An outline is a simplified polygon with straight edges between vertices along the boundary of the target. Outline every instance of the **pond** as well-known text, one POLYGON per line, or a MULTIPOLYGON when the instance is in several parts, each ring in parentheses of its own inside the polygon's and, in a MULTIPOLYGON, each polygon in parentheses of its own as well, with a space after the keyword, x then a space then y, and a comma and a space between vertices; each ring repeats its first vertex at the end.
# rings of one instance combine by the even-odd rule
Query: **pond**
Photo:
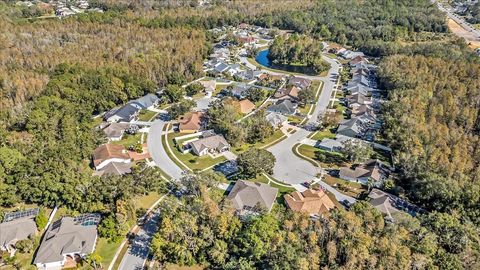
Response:
POLYGON ((299 73, 311 75, 316 75, 316 74, 311 67, 305 66, 300 66, 277 64, 273 63, 268 57, 269 51, 267 48, 267 50, 263 50, 258 53, 255 59, 256 62, 263 66, 268 68, 281 70, 289 72, 299 73))

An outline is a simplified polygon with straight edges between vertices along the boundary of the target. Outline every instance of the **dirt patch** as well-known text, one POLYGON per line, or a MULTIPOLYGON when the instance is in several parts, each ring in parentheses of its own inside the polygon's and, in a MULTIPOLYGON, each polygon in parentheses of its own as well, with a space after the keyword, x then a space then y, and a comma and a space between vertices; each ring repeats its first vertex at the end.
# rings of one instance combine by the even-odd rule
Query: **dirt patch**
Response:
POLYGON ((451 31, 456 35, 464 38, 468 43, 470 48, 474 49, 479 48, 480 48, 480 42, 477 38, 477 37, 474 33, 469 31, 465 29, 460 25, 452 19, 448 19, 448 26, 451 31))

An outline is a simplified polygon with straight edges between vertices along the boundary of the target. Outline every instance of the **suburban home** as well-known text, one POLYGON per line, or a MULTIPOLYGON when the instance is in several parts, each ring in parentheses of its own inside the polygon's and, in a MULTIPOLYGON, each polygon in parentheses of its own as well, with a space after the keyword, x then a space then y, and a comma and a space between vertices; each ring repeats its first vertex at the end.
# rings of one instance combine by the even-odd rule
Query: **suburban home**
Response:
POLYGON ((275 128, 279 128, 283 126, 288 120, 288 118, 283 115, 277 113, 271 112, 266 115, 266 117, 267 121, 275 128))
POLYGON ((361 55, 359 55, 353 58, 349 61, 350 66, 353 66, 359 63, 369 63, 369 61, 363 56, 361 55))
POLYGON ((154 106, 157 106, 160 99, 159 99, 157 95, 153 94, 148 94, 135 100, 133 101, 140 105, 143 109, 152 109, 156 107, 154 106))
POLYGON ((263 183, 253 182, 241 180, 238 180, 226 198, 232 202, 234 208, 237 210, 237 214, 242 216, 247 215, 255 215, 264 210, 270 212, 276 199, 278 193, 278 189, 263 183))
POLYGON ((363 52, 356 52, 349 50, 345 50, 338 54, 341 56, 346 59, 353 59, 359 56, 365 57, 363 52))
POLYGON ((425 210, 396 196, 375 188, 374 187, 368 196, 370 204, 375 208, 385 215, 387 221, 394 222, 396 214, 402 211, 407 213, 414 217, 418 214, 425 213, 425 210))
POLYGON ((267 111, 270 112, 278 113, 284 115, 292 115, 296 113, 298 105, 290 100, 288 99, 283 99, 285 100, 280 100, 275 103, 276 104, 270 105, 267 109, 267 111))
POLYGON ((312 82, 311 80, 304 78, 292 76, 291 78, 290 76, 288 83, 289 85, 293 85, 298 87, 303 90, 311 86, 312 82))
POLYGON ((87 255, 93 252, 95 249, 97 238, 97 226, 100 220, 100 214, 85 214, 74 218, 72 217, 65 217, 52 223, 48 228, 37 251, 36 255, 33 262, 39 269, 56 269, 74 267, 87 255))
POLYGON ((216 89, 216 81, 214 80, 210 80, 206 81, 200 81, 200 84, 205 88, 205 92, 210 93, 214 93, 216 89))
POLYGON ((36 209, 31 209, 23 211, 19 211, 11 213, 7 213, 4 218, 4 222, 0 224, 0 251, 15 252, 15 246, 18 241, 27 239, 31 236, 34 236, 37 232, 37 228, 35 220, 35 216, 38 214, 39 210, 38 208, 36 209))
POLYGON ((328 213, 332 209, 336 206, 323 190, 318 190, 308 189, 302 192, 296 191, 289 194, 284 195, 285 202, 288 208, 295 212, 299 212, 307 214, 311 216, 321 216, 328 213))
POLYGON ((229 65, 222 62, 217 63, 214 67, 214 70, 213 71, 218 74, 220 74, 224 72, 229 71, 227 70, 231 67, 229 65))
POLYGON ((230 66, 229 64, 229 69, 227 70, 227 74, 228 73, 232 76, 233 76, 241 72, 242 70, 240 69, 240 65, 238 64, 231 64, 230 66))
POLYGON ((356 93, 346 97, 347 99, 349 109, 350 108, 357 107, 363 105, 368 105, 372 104, 372 98, 364 95, 360 93, 356 93))
POLYGON ((337 134, 355 138, 359 138, 363 136, 368 130, 369 128, 369 124, 365 122, 362 118, 358 117, 356 118, 348 119, 341 122, 338 128, 337 129, 337 134))
POLYGON ((367 86, 365 86, 361 84, 359 84, 349 87, 347 87, 347 90, 353 95, 359 93, 357 94, 361 94, 367 96, 371 95, 371 94, 374 90, 374 89, 367 86))
POLYGON ((370 87, 370 82, 368 77, 363 75, 354 75, 352 79, 353 80, 350 80, 347 86, 347 89, 353 88, 357 86, 358 85, 362 85, 368 87, 370 87))
POLYGON ((370 160, 362 164, 356 165, 355 164, 353 168, 345 167, 340 168, 339 173, 339 177, 345 180, 354 182, 358 182, 364 185, 367 185, 369 178, 376 184, 383 182, 387 178, 388 174, 385 167, 380 161, 376 160, 370 160))
POLYGON ((189 145, 194 154, 200 156, 204 156, 208 154, 218 154, 230 150, 230 146, 229 144, 222 135, 214 135, 207 137, 203 138, 190 142, 189 145))
POLYGON ((264 74, 260 71, 258 71, 249 69, 240 72, 236 74, 240 79, 248 81, 252 80, 256 78, 262 74, 264 74))
POLYGON ((180 117, 178 121, 179 125, 178 126, 179 131, 183 133, 194 133, 199 131, 203 129, 204 125, 204 113, 199 111, 195 112, 190 112, 180 117))
POLYGON ((256 41, 254 37, 250 36, 242 36, 238 37, 238 39, 240 43, 249 44, 255 44, 255 40, 256 41))
POLYGON ((274 98, 281 100, 284 99, 289 99, 294 100, 292 101, 298 100, 298 93, 302 90, 298 87, 293 85, 290 85, 290 86, 282 88, 276 91, 274 95, 274 98))
POLYGON ((250 101, 251 100, 245 99, 244 100, 238 101, 233 101, 233 105, 236 107, 239 112, 243 114, 247 114, 255 110, 255 104, 250 101))
POLYGON ((247 84, 241 83, 237 84, 236 83, 230 91, 233 96, 239 99, 242 99, 246 97, 247 92, 252 86, 247 84))
POLYGON ((109 141, 119 141, 121 140, 123 136, 125 131, 130 125, 129 123, 114 123, 116 122, 112 123, 105 128, 103 130, 104 134, 105 134, 109 141))
POLYGON ((343 142, 335 139, 325 138, 314 146, 323 150, 334 152, 340 152, 344 147, 344 146, 343 142))
POLYGON ((93 163, 96 169, 96 170, 100 170, 107 165, 112 162, 127 163, 131 162, 130 158, 125 149, 122 145, 108 144, 108 143, 100 146, 94 150, 93 159, 93 163))
POLYGON ((126 174, 131 173, 131 171, 132 163, 114 162, 110 162, 102 168, 100 170, 96 170, 93 174, 95 176, 109 176, 107 175, 120 176, 126 174))
POLYGON ((111 110, 105 114, 104 119, 106 121, 111 123, 114 122, 130 122, 137 119, 140 111, 140 110, 144 108, 139 104, 135 102, 130 102, 125 105, 119 108, 116 108, 111 110))
POLYGON ((375 110, 369 105, 361 105, 357 106, 354 106, 351 110, 351 116, 354 117, 359 117, 366 114, 369 115, 373 116, 371 117, 376 117, 375 112, 375 110))

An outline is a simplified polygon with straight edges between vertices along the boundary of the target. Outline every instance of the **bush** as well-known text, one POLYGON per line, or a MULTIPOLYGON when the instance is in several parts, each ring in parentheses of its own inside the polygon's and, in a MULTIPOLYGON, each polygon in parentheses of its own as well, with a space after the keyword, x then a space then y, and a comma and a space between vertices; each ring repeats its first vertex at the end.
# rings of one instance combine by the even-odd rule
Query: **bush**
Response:
POLYGON ((45 213, 45 211, 42 207, 39 212, 37 216, 35 217, 35 221, 38 229, 41 230, 43 230, 47 224, 48 222, 48 218, 45 213))

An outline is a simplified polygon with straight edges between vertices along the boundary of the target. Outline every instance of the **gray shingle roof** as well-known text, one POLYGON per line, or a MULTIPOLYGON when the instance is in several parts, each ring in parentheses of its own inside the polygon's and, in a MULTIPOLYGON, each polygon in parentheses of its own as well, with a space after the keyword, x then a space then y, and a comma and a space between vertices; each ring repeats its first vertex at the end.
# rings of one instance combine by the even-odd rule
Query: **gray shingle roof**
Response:
POLYGON ((270 186, 266 184, 254 182, 239 180, 235 184, 228 196, 227 199, 231 200, 235 209, 236 209, 242 214, 247 212, 254 211, 260 207, 268 211, 270 211, 275 201, 278 191, 278 189, 270 186))
POLYGON ((154 94, 148 94, 135 100, 136 103, 140 104, 143 108, 144 109, 148 108, 155 104, 160 99, 154 94))
POLYGON ((297 105, 288 99, 284 100, 282 100, 274 104, 269 106, 267 109, 267 111, 271 112, 282 113, 280 114, 290 115, 295 113, 296 111, 297 105))
POLYGON ((0 247, 4 246, 13 245, 20 240, 27 239, 31 235, 36 234, 37 230, 36 224, 33 217, 29 216, 31 217, 27 217, 16 219, 8 222, 0 223, 0 247))
POLYGON ((62 261, 64 257, 64 254, 70 253, 87 254, 93 252, 97 235, 97 226, 95 225, 84 226, 76 223, 72 217, 65 217, 55 222, 48 228, 38 249, 33 264, 42 263, 49 263, 62 261))

